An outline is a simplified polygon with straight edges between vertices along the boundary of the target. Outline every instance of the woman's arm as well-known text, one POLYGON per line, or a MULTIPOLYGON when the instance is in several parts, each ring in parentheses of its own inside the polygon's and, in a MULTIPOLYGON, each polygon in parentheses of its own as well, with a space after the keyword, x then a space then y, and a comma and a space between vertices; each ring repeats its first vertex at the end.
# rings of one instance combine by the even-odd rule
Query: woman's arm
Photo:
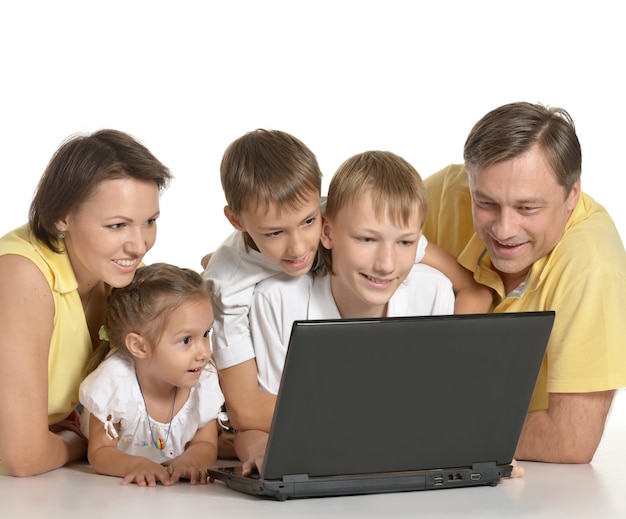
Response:
POLYGON ((50 432, 48 426, 48 359, 54 319, 54 304, 50 288, 42 273, 29 259, 16 255, 5 255, 0 258, 0 358, 0 457, 11 476, 31 476, 55 469, 84 456, 86 446, 84 440, 77 434, 68 430, 61 431, 57 434, 50 432))

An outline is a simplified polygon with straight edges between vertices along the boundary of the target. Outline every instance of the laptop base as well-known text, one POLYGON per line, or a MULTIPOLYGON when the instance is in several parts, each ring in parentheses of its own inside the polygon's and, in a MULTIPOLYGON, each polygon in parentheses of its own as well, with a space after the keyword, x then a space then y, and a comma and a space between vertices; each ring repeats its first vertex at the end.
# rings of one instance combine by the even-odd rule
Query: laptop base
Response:
POLYGON ((240 466, 209 469, 208 473, 210 478, 224 482, 227 487, 254 496, 281 501, 299 498, 324 497, 412 491, 474 486, 496 486, 501 478, 510 477, 512 469, 510 465, 484 467, 484 463, 477 467, 441 470, 411 471, 392 473, 308 478, 306 475, 290 475, 278 480, 263 480, 257 474, 250 476, 242 476, 240 466))

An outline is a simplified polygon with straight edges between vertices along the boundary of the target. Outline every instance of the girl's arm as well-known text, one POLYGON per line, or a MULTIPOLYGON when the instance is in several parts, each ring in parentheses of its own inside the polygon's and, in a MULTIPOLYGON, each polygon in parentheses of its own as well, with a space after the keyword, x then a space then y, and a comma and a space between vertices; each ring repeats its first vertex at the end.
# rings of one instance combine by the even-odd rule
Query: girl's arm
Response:
POLYGON ((0 360, 0 456, 9 474, 16 476, 29 476, 39 474, 55 469, 84 456, 86 449, 85 441, 77 434, 69 430, 63 430, 56 434, 49 431, 48 423, 48 360, 55 311, 51 290, 41 271, 29 260, 17 255, 5 255, 0 257, 0 360))
POLYGON ((442 248, 433 243, 429 242, 426 248, 422 263, 426 264, 441 271, 451 280, 456 297, 455 302, 455 314, 486 313, 492 308, 493 296, 491 289, 478 283, 474 280, 471 272, 460 265, 455 258, 442 248))
POLYGON ((184 453, 174 460, 167 468, 173 482, 178 482, 181 478, 188 479, 191 484, 207 484, 207 469, 211 467, 215 462, 217 458, 217 447, 218 437, 216 420, 213 420, 205 426, 198 430, 190 442, 188 443, 184 453))
MULTIPOLYGON (((154 487, 159 482, 166 486, 174 484, 166 468, 142 456, 131 455, 121 451, 117 448, 118 438, 108 438, 103 422, 91 414, 89 420, 89 434, 88 459, 94 470, 99 473, 123 478, 122 484, 135 483, 139 486, 147 486, 154 487)), ((119 430, 119 424, 115 424, 116 430, 119 430)))

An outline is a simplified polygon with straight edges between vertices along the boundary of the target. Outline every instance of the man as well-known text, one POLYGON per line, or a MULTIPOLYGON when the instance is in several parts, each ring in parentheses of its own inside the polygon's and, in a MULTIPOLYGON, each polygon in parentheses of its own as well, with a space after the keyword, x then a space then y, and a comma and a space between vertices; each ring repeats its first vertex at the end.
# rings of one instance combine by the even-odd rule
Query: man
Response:
POLYGON ((606 210, 581 190, 581 150, 572 119, 565 110, 526 103, 513 103, 496 108, 481 119, 470 132, 464 147, 465 166, 450 166, 426 179, 429 198, 429 213, 423 230, 427 238, 452 253, 462 265, 474 273, 474 279, 494 290, 493 312, 556 310, 556 320, 516 453, 516 459, 560 463, 589 463, 601 439, 615 389, 626 385, 626 255, 619 234, 606 210))

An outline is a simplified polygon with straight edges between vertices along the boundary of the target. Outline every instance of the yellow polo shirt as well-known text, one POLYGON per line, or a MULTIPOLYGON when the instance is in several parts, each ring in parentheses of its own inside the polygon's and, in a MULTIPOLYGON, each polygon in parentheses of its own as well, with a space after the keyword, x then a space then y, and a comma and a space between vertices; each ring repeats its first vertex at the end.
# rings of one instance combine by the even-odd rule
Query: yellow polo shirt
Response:
POLYGON ((569 393, 603 391, 626 386, 626 254, 618 232, 607 211, 583 192, 566 225, 564 236, 550 254, 534 263, 524 284, 506 295, 500 276, 492 269, 489 256, 483 243, 473 230, 471 199, 465 169, 460 165, 451 165, 425 179, 429 197, 429 209, 424 228, 427 239, 441 246, 455 256, 462 265, 473 272, 477 281, 495 290, 493 312, 556 311, 555 322, 529 410, 548 408, 548 393, 569 393))
POLYGON ((48 360, 48 423, 52 425, 64 419, 78 404, 78 390, 84 374, 83 370, 92 352, 92 345, 85 316, 77 289, 77 282, 68 257, 65 252, 58 254, 43 246, 30 232, 27 224, 0 238, 0 255, 15 254, 28 258, 39 268, 51 287, 55 309, 55 315, 48 360))

